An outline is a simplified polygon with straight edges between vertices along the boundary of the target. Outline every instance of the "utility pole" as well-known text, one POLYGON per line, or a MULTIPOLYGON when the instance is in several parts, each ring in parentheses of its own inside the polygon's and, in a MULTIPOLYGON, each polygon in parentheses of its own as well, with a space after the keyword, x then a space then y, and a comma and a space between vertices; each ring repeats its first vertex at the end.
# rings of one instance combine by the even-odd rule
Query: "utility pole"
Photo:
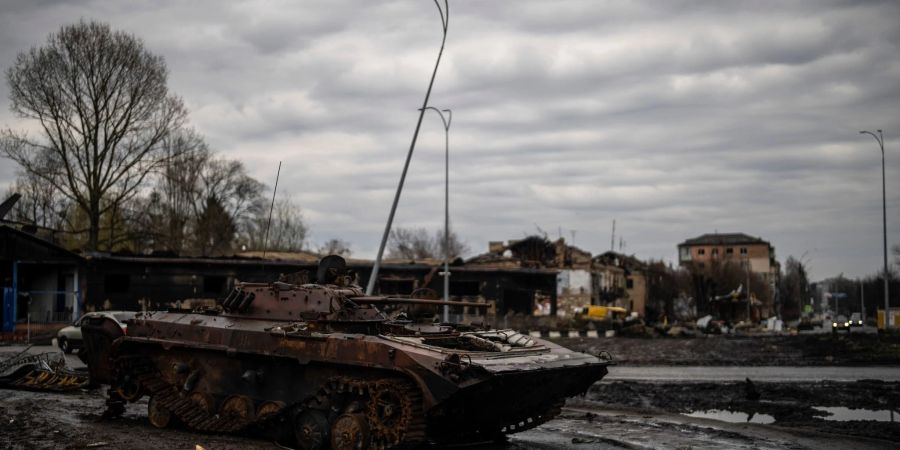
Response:
POLYGON ((892 325, 890 319, 891 319, 889 299, 889 277, 887 253, 887 237, 886 214, 886 192, 885 169, 885 165, 884 142, 882 129, 877 130, 878 135, 869 131, 860 131, 860 134, 868 134, 875 138, 879 145, 881 151, 882 161, 883 201, 883 236, 884 290, 884 325, 886 330, 892 325))
POLYGON ((615 251, 615 233, 616 223, 615 219, 613 219, 612 226, 612 230, 611 245, 610 249, 611 251, 615 251))
POLYGON ((751 276, 750 267, 750 261, 748 256, 747 263, 747 317, 748 323, 752 323, 751 308, 751 299, 750 280, 751 276))
POLYGON ((864 293, 864 285, 862 280, 861 278, 859 282, 860 286, 860 300, 861 314, 861 318, 865 324, 865 314, 864 293))

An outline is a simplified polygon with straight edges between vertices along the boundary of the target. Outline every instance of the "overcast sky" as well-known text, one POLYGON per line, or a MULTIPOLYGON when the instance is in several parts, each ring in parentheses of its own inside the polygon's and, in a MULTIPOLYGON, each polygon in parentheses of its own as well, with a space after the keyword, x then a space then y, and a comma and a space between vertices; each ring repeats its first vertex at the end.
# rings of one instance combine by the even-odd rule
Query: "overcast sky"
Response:
MULTIPOLYGON (((527 1, 452 1, 447 46, 429 105, 454 110, 451 132, 451 221, 475 254, 486 251, 488 241, 520 238, 541 228, 554 238, 559 234, 595 254, 609 249, 612 220, 628 254, 675 261, 677 243, 709 232, 744 232, 771 241, 780 260, 805 254, 815 277, 873 274, 881 266, 881 159, 875 139, 857 134, 861 129, 884 129, 887 147, 888 237, 891 245, 900 241, 900 1, 527 1)), ((191 123, 221 154, 244 161, 252 175, 272 186, 278 161, 284 161, 279 191, 299 203, 311 228, 312 247, 334 236, 349 241, 356 257, 374 257, 442 36, 437 10, 430 0, 374 1, 135 2, 0 0, 0 66, 5 71, 18 53, 45 42, 48 34, 82 18, 102 21, 140 37, 152 52, 162 55, 169 66, 169 87, 189 105, 191 123)), ((394 225, 439 229, 443 223, 443 128, 437 114, 426 116, 394 225)), ((4 84, 0 98, 0 127, 28 128, 9 112, 8 87, 4 84)), ((10 160, 1 160, 0 187, 12 182, 16 168, 10 160)))

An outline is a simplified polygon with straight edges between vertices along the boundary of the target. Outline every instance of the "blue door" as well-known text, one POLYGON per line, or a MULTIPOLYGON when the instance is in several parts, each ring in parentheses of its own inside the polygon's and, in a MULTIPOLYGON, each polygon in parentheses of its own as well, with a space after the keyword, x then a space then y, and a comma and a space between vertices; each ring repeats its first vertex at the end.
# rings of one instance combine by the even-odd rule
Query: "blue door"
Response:
POLYGON ((15 325, 16 321, 15 314, 15 291, 13 288, 5 287, 3 289, 2 320, 2 327, 0 331, 7 332, 11 332, 15 330, 15 325))

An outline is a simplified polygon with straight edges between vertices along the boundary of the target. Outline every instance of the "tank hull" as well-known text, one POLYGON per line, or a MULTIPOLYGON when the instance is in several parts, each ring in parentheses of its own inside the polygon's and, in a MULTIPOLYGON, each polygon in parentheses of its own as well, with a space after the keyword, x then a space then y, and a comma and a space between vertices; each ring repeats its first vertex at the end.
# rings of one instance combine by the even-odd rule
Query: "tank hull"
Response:
MULTIPOLYGON (((557 415, 566 398, 583 392, 604 376, 611 361, 576 352, 508 330, 488 330, 446 325, 413 325, 408 322, 387 320, 372 306, 353 306, 351 318, 344 309, 315 321, 288 314, 288 320, 278 319, 272 308, 280 304, 259 303, 260 314, 223 311, 142 313, 128 323, 128 335, 114 335, 111 327, 89 323, 84 330, 90 353, 101 360, 89 361, 93 379, 110 385, 110 408, 118 408, 149 395, 148 417, 153 426, 164 427, 180 424, 199 431, 221 433, 250 432, 285 441, 294 441, 301 449, 414 447, 428 442, 454 443, 490 440, 539 425, 557 415)), ((317 288, 306 290, 292 288, 289 297, 312 305, 315 293, 332 302, 336 292, 317 288)))

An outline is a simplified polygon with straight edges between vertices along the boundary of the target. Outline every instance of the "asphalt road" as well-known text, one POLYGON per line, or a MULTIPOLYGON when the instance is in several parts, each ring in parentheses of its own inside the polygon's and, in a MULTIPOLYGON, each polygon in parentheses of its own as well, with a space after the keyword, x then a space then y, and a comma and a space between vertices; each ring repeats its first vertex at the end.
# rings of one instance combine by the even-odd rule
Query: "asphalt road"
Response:
POLYGON ((900 367, 876 366, 849 367, 845 366, 816 366, 794 367, 772 366, 614 366, 603 380, 656 381, 739 381, 749 378, 755 381, 774 381, 789 382, 829 380, 836 381, 854 381, 868 379, 887 381, 900 381, 900 367))

